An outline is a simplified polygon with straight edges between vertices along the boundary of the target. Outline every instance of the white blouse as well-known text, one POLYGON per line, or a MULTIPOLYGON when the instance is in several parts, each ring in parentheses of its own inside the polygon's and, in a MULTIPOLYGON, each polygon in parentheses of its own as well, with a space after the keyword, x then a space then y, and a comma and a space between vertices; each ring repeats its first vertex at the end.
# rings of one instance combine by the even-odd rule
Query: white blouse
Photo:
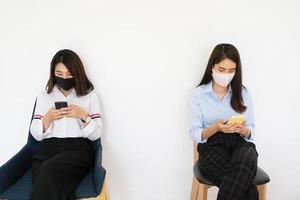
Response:
POLYGON ((67 97, 60 91, 56 85, 55 85, 51 93, 49 95, 46 90, 42 92, 38 95, 37 100, 36 107, 32 123, 30 129, 32 135, 36 140, 40 141, 46 138, 56 137, 59 138, 76 138, 80 137, 87 138, 93 141, 101 137, 103 131, 101 115, 100 103, 96 94, 93 90, 88 95, 78 97, 74 88, 67 97), (55 108, 55 101, 65 101, 69 104, 73 104, 78 106, 85 110, 89 115, 92 119, 84 128, 83 124, 80 118, 63 117, 63 118, 51 122, 49 127, 43 134, 43 129, 42 118, 51 108, 55 108))

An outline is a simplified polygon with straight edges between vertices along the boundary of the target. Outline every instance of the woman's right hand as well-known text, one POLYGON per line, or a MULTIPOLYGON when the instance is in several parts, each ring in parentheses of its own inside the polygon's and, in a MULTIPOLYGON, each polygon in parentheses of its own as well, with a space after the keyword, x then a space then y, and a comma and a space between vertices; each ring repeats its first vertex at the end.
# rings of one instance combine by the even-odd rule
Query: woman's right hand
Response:
POLYGON ((238 125, 239 124, 234 123, 228 124, 224 124, 225 121, 224 120, 220 120, 216 122, 216 126, 219 128, 217 128, 219 132, 220 131, 226 133, 233 133, 235 132, 238 125))
POLYGON ((52 121, 57 120, 63 118, 67 113, 68 112, 60 109, 52 109, 54 108, 50 109, 49 110, 44 116, 42 120, 43 122, 43 132, 45 132, 49 127, 51 122, 54 122, 52 121))
POLYGON ((60 119, 64 117, 67 113, 68 112, 60 109, 49 109, 49 110, 44 117, 48 122, 52 122, 52 121, 60 119))
POLYGON ((238 124, 234 123, 232 124, 224 124, 225 120, 219 120, 210 126, 206 128, 202 131, 201 136, 203 139, 207 139, 211 136, 220 131, 228 134, 237 132, 236 131, 236 127, 237 129, 238 124))

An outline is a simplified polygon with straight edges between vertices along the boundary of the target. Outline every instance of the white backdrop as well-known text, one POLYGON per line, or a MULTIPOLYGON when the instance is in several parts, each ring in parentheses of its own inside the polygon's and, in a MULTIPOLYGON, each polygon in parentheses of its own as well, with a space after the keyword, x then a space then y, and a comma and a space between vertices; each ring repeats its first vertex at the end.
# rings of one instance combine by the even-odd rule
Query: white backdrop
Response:
MULTIPOLYGON (((259 165, 269 173, 271 180, 268 186, 267 197, 272 200, 300 200, 300 193, 299 164, 300 166, 299 98, 300 86, 299 82, 300 24, 300 1, 281 1, 277 0, 253 1, 235 1, 159 0, 144 1, 138 0, 66 1, 4 0, 0 2, 0 105, 1 115, 0 166, 16 153, 26 142, 28 127, 35 97, 45 86, 48 78, 50 62, 55 52, 63 48, 70 48, 77 52, 84 62, 88 74, 102 100, 105 131, 103 138, 103 164, 107 170, 107 183, 109 200, 185 200, 189 198, 192 176, 192 143, 187 134, 188 125, 187 116, 189 95, 193 87, 197 85, 203 74, 209 56, 214 46, 221 42, 233 43, 239 49, 243 64, 244 82, 251 90, 255 107, 257 132, 257 148, 259 152, 259 165)), ((209 189, 209 200, 215 199, 217 189, 209 189)))

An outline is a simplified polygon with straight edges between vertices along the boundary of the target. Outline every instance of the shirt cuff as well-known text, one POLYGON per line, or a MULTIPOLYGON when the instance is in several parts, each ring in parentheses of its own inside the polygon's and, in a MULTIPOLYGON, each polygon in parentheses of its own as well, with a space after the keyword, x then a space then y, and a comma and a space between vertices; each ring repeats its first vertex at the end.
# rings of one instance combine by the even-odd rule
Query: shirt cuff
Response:
POLYGON ((85 136, 83 137, 88 137, 95 129, 97 125, 95 121, 93 120, 91 120, 84 128, 82 124, 82 130, 81 128, 82 134, 85 136))
POLYGON ((204 143, 208 140, 207 139, 203 139, 202 136, 202 134, 203 128, 197 128, 199 129, 194 130, 192 134, 192 138, 195 142, 200 143, 204 143))
POLYGON ((53 126, 51 122, 48 128, 44 133, 43 130, 43 124, 42 119, 33 119, 31 126, 31 133, 34 137, 36 140, 40 141, 44 139, 48 134, 52 132, 52 126, 53 126))

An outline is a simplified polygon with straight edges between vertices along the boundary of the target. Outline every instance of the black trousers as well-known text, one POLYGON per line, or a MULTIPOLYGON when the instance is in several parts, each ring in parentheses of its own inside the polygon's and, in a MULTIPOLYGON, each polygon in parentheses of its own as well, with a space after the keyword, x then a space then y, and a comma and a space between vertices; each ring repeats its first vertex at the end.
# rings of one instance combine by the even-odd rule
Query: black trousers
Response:
POLYGON ((85 175, 88 173, 93 163, 92 148, 88 139, 80 138, 50 138, 42 141, 38 146, 37 153, 33 156, 32 167, 32 173, 33 183, 30 200, 75 200, 75 192, 76 188, 85 175))
POLYGON ((217 200, 258 200, 258 192, 256 187, 252 182, 256 174, 257 166, 257 157, 258 155, 254 144, 246 141, 238 134, 234 133, 230 134, 226 134, 222 132, 219 132, 209 138, 205 144, 198 144, 199 160, 199 167, 202 174, 219 188, 217 200))

